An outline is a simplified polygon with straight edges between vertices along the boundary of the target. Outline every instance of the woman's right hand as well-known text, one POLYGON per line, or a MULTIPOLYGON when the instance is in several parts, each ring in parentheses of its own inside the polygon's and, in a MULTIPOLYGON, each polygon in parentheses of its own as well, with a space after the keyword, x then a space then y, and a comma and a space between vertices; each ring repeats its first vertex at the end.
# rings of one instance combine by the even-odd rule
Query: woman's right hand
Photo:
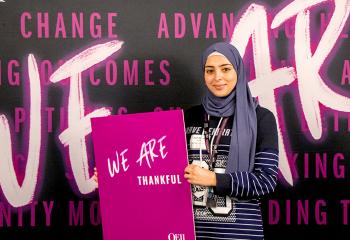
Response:
POLYGON ((96 166, 94 169, 94 173, 93 177, 92 177, 95 182, 96 182, 97 186, 98 189, 98 174, 96 166))
POLYGON ((185 173, 184 177, 190 184, 202 186, 215 187, 217 183, 216 176, 216 174, 212 171, 203 168, 197 165, 193 164, 189 164, 185 169, 185 173))

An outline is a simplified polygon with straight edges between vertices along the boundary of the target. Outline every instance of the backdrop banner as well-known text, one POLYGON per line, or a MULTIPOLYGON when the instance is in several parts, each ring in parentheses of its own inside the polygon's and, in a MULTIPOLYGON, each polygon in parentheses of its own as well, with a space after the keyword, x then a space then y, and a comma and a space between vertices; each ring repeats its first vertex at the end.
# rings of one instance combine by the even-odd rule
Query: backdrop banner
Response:
MULTIPOLYGON (((93 177, 95 162, 91 137, 91 118, 128 114, 184 109, 200 104, 205 88, 200 58, 202 51, 215 42, 226 41, 237 47, 242 56, 252 95, 258 99, 260 105, 273 113, 277 121, 279 145, 279 162, 278 183, 274 192, 265 196, 261 205, 265 240, 294 239, 334 239, 334 233, 343 233, 336 236, 337 240, 350 239, 350 66, 350 0, 146 0, 49 0, 0 0, 0 240, 102 239, 102 231, 99 195, 93 177)), ((158 158, 150 166, 166 161, 158 158)), ((145 161, 140 169, 149 168, 145 161)), ((125 172, 114 175, 114 181, 125 172)), ((132 170, 130 156, 126 155, 132 170)), ((117 149, 119 154, 125 149, 117 149)))

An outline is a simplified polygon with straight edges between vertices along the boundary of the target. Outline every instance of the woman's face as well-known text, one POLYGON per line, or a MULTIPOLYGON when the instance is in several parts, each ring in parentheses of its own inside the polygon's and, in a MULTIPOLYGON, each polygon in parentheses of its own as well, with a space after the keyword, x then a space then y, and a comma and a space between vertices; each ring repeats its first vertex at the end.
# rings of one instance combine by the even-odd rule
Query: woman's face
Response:
POLYGON ((207 58, 205 65, 204 74, 205 83, 211 93, 218 97, 225 97, 229 95, 235 87, 237 82, 237 74, 233 66, 225 56, 219 55, 212 55, 207 58))

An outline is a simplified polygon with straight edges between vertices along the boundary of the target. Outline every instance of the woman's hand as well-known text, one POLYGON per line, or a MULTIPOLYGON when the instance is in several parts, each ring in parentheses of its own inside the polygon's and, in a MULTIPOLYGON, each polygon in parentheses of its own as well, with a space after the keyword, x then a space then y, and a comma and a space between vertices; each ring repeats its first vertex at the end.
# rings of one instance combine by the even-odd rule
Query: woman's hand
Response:
POLYGON ((188 182, 195 185, 206 186, 216 186, 216 174, 212 171, 205 169, 197 165, 191 164, 185 168, 185 173, 184 177, 186 178, 188 182))
POLYGON ((98 174, 96 166, 94 169, 94 173, 93 177, 92 177, 95 182, 96 182, 97 186, 98 189, 98 174))

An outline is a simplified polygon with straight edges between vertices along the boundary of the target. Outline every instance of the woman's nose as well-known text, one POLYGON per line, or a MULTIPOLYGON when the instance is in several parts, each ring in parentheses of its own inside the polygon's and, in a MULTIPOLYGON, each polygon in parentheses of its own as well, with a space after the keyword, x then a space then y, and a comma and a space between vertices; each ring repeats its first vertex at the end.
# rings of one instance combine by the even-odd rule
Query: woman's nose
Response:
POLYGON ((222 80, 222 76, 223 74, 219 71, 215 71, 215 80, 218 81, 222 80))

